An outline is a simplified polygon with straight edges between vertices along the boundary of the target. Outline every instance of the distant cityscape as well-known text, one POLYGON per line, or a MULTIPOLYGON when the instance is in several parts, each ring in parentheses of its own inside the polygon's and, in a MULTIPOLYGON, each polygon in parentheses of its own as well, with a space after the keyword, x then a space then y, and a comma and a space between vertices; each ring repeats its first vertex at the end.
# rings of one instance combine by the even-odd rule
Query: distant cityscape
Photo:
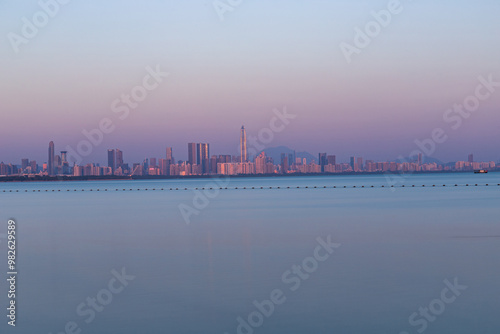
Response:
POLYGON ((11 176, 105 176, 109 175, 120 176, 143 176, 147 175, 160 176, 220 175, 279 174, 318 174, 347 173, 416 172, 492 170, 500 169, 495 162, 474 162, 474 155, 470 154, 467 161, 459 161, 453 164, 427 163, 423 161, 423 155, 419 154, 411 161, 401 161, 378 162, 353 156, 348 163, 341 163, 337 161, 336 156, 325 153, 319 153, 317 161, 314 159, 308 163, 306 159, 297 157, 295 153, 282 153, 278 162, 263 151, 254 157, 248 156, 247 149, 246 129, 242 126, 240 136, 240 156, 224 155, 210 155, 210 145, 206 143, 188 143, 187 152, 189 158, 185 161, 175 161, 172 147, 166 147, 164 158, 147 158, 140 163, 129 164, 124 162, 124 153, 119 149, 107 149, 107 166, 101 166, 97 163, 88 163, 84 165, 70 164, 67 151, 60 151, 59 155, 55 155, 55 145, 53 141, 49 142, 48 155, 48 160, 40 165, 34 160, 22 159, 21 165, 0 163, 0 177, 11 176))

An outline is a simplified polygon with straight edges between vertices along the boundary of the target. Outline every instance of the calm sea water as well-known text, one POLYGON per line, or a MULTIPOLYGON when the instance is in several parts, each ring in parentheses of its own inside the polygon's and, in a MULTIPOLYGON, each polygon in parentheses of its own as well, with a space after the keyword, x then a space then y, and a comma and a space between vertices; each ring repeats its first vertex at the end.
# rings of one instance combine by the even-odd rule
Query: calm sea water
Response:
MULTIPOLYGON (((214 180, 188 180, 10 183, 0 184, 0 248, 2 256, 1 277, 6 276, 6 243, 7 219, 14 218, 17 222, 18 253, 17 327, 9 327, 3 310, 0 333, 72 333, 64 328, 73 321, 83 333, 218 333, 319 333, 420 333, 500 333, 500 195, 500 172, 483 175, 465 174, 411 175, 395 182, 400 188, 390 189, 385 176, 357 176, 230 179, 221 185, 230 189, 208 192, 208 200, 198 188, 220 187, 214 180), (112 269, 133 276, 121 292, 109 292, 112 269), (312 260, 320 238, 328 239, 340 244, 331 255, 319 247, 323 261, 312 260), (270 299, 273 292, 281 294, 280 303, 261 311, 254 305, 270 299), (446 287, 445 279, 460 286, 455 294, 446 287), (96 298, 95 317, 90 318, 92 298, 96 298), (292 272, 293 265, 305 266, 299 274, 292 272), (188 224, 180 209, 191 213, 188 224)), ((6 282, 3 278, 0 284, 0 305, 7 305, 6 282)))

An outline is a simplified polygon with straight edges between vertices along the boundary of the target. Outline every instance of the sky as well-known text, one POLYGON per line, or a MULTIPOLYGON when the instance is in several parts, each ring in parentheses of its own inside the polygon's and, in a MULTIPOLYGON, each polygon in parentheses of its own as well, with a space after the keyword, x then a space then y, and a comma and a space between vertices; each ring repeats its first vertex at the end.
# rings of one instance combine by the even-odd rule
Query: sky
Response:
POLYGON ((72 1, 60 5, 56 0, 26 1, 2 0, 0 4, 0 98, 2 102, 0 128, 0 161, 20 164, 22 157, 45 162, 49 140, 55 141, 56 151, 82 148, 87 139, 82 132, 97 129, 104 119, 112 129, 82 154, 82 162, 105 162, 107 148, 121 148, 126 162, 133 163, 151 157, 164 158, 166 146, 173 147, 175 159, 187 159, 187 142, 208 142, 212 154, 238 154, 239 130, 244 123, 248 135, 256 137, 269 129, 277 109, 296 116, 259 146, 271 147, 284 145, 300 151, 332 153, 345 163, 351 155, 382 161, 407 156, 417 148, 416 140, 428 144, 435 129, 442 129, 446 140, 435 141, 429 155, 443 161, 466 160, 469 153, 474 153, 477 160, 500 161, 498 146, 500 139, 500 87, 496 87, 469 116, 457 119, 457 114, 448 114, 448 121, 444 120, 447 110, 475 96, 480 77, 500 82, 500 20, 500 2, 492 0, 467 1, 463 0, 401 0, 397 11, 381 24, 376 22, 373 13, 387 13, 390 1, 369 0, 266 0, 218 1, 227 11, 216 11, 213 0, 146 0, 72 1), (125 116, 111 107, 115 101, 139 88, 150 71, 157 68, 168 74, 125 116), (372 27, 369 45, 355 44, 356 34, 372 27), (42 13, 41 3, 52 3, 52 17, 42 13), (358 49, 347 59, 341 45, 350 45, 358 49), (35 34, 24 26, 27 22, 40 24, 35 34))

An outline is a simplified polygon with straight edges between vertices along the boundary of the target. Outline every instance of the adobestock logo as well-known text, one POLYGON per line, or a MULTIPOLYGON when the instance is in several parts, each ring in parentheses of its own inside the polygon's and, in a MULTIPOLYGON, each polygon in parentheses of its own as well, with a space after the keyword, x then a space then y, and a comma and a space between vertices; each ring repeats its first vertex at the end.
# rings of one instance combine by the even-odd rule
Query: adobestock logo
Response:
MULTIPOLYGON (((118 119, 123 121, 129 117, 131 110, 138 108, 140 103, 146 99, 152 91, 156 90, 169 74, 161 70, 160 65, 156 65, 155 69, 149 66, 146 67, 147 74, 143 77, 142 84, 132 88, 128 94, 123 93, 120 97, 112 101, 110 108, 113 113, 118 115, 118 119)), ((115 122, 111 118, 105 117, 99 121, 97 128, 89 130, 83 129, 82 133, 85 138, 78 142, 75 149, 67 144, 66 148, 68 161, 74 162, 78 165, 82 162, 83 158, 88 156, 93 153, 94 148, 102 144, 104 140, 105 135, 113 132, 116 128, 115 122)))
MULTIPOLYGON (((294 264, 281 275, 281 282, 285 287, 273 289, 269 294, 269 299, 265 299, 261 301, 254 300, 252 304, 252 310, 246 317, 238 316, 236 320, 236 334, 251 334, 255 333, 257 329, 263 326, 267 320, 272 316, 279 306, 284 304, 287 300, 287 291, 294 292, 298 290, 304 282, 311 278, 314 273, 319 269, 320 265, 328 260, 341 245, 332 241, 332 236, 330 234, 325 238, 320 237, 316 238, 317 244, 311 254, 300 262, 300 265, 294 264)), ((227 331, 223 334, 229 334, 227 331)))
MULTIPOLYGON (((99 313, 103 312, 113 301, 118 295, 122 293, 129 284, 136 279, 136 276, 130 275, 126 273, 126 269, 125 267, 118 271, 114 269, 111 272, 112 277, 108 281, 106 287, 100 290, 92 296, 87 297, 85 301, 81 302, 76 308, 76 315, 83 319, 68 321, 64 326, 62 331, 55 332, 55 334, 80 334, 86 329, 85 326, 93 322, 99 313)), ((53 332, 48 333, 53 334, 53 332)))
POLYGON ((387 4, 387 8, 379 11, 372 11, 371 16, 375 19, 370 21, 365 24, 364 29, 357 27, 354 28, 355 35, 352 43, 341 42, 340 48, 348 64, 350 64, 354 55, 359 55, 361 51, 369 46, 375 38, 379 36, 383 29, 388 27, 391 23, 395 15, 399 14, 404 10, 400 0, 392 0, 387 4))
POLYGON ((211 200, 216 198, 220 194, 220 190, 228 185, 230 181, 230 177, 221 178, 215 177, 200 190, 196 189, 192 191, 194 195, 192 201, 192 205, 182 203, 178 205, 179 210, 185 222, 188 226, 191 222, 191 216, 197 216, 205 209, 209 206, 211 200))
POLYGON ((13 50, 16 54, 20 52, 20 46, 27 44, 37 36, 40 30, 46 26, 50 21, 53 18, 59 13, 62 5, 68 4, 71 0, 41 0, 37 3, 41 9, 33 14, 31 20, 26 17, 21 17, 22 25, 20 34, 12 32, 8 33, 7 37, 13 50))
POLYGON ((224 21, 225 17, 224 17, 227 12, 232 12, 243 3, 243 0, 214 0, 212 4, 215 10, 219 17, 220 21, 224 21))
MULTIPOLYGON (((455 276, 452 283, 449 279, 444 280, 445 287, 441 291, 439 298, 433 299, 427 306, 419 307, 418 311, 411 314, 408 319, 409 325, 417 328, 415 329, 417 333, 422 333, 428 329, 429 324, 435 321, 444 313, 448 306, 454 303, 457 299, 469 287, 459 284, 458 280, 455 276)), ((398 334, 411 334, 407 331, 402 331, 398 334)))
MULTIPOLYGON (((280 110, 276 108, 273 111, 274 116, 269 120, 268 127, 263 127, 258 131, 256 136, 249 134, 247 136, 247 157, 249 161, 251 161, 274 140, 276 134, 283 132, 286 128, 297 116, 296 114, 289 113, 287 107, 285 106, 280 110)), ((240 151, 240 146, 238 146, 236 151, 240 151)))
MULTIPOLYGON (((405 162, 412 162, 421 154, 425 157, 431 157, 437 150, 439 146, 445 144, 450 138, 449 134, 458 130, 464 125, 465 121, 479 111, 482 105, 492 98, 500 86, 500 81, 495 81, 494 73, 487 76, 478 76, 478 82, 472 94, 465 97, 461 103, 455 103, 452 107, 447 109, 443 114, 442 118, 447 127, 437 127, 432 130, 427 138, 413 140, 417 148, 410 153, 408 158, 401 156, 398 159, 405 162)), ((407 173, 400 175, 389 173, 385 173, 385 177, 388 183, 391 187, 391 191, 394 192, 396 183, 403 184, 411 173, 407 173)))

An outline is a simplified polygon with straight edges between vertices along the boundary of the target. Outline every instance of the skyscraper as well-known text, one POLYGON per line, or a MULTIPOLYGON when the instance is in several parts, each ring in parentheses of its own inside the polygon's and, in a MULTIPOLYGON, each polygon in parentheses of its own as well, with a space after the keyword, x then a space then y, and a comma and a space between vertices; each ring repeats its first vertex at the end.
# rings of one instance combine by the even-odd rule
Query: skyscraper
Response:
POLYGON ((55 156, 54 142, 52 141, 51 140, 49 144, 48 155, 48 165, 47 172, 48 170, 48 175, 54 175, 55 170, 54 166, 55 156))
POLYGON ((266 173, 266 159, 265 152, 261 152, 260 155, 255 158, 256 172, 256 174, 262 174, 266 173))
POLYGON ((285 153, 282 153, 281 156, 281 172, 282 174, 286 174, 287 173, 289 168, 288 159, 285 153))
POLYGON ((197 165, 201 165, 202 163, 202 145, 201 143, 197 143, 196 146, 196 158, 195 162, 197 165))
POLYGON ((363 162, 363 158, 362 157, 358 157, 357 160, 357 166, 360 171, 362 171, 364 168, 363 162))
POLYGON ((357 171, 357 167, 356 158, 354 157, 350 157, 350 165, 353 171, 357 171))
POLYGON ((197 144, 195 143, 188 143, 188 163, 192 165, 197 163, 197 144))
POLYGON ((199 158, 198 164, 202 166, 202 173, 206 174, 210 172, 209 157, 210 157, 209 152, 209 144, 207 143, 201 143, 197 145, 198 150, 197 154, 199 158))
POLYGON ((173 163, 173 158, 172 147, 167 147, 166 150, 166 157, 167 161, 170 161, 170 163, 173 163))
POLYGON ((60 152, 61 154, 61 162, 63 165, 66 161, 67 163, 67 151, 62 151, 60 152))
POLYGON ((336 165, 336 156, 334 155, 328 155, 327 157, 327 161, 329 165, 336 165))
POLYGON ((174 159, 172 149, 172 147, 167 147, 166 150, 166 154, 165 165, 163 169, 162 170, 165 176, 166 175, 170 175, 170 165, 174 164, 174 159))
POLYGON ((246 131, 243 125, 241 129, 240 142, 240 146, 241 162, 243 163, 247 161, 247 146, 246 131))
POLYGON ((62 165, 62 161, 60 156, 59 155, 55 155, 54 165, 55 171, 54 173, 57 175, 59 171, 59 167, 62 165))
POLYGON ((116 166, 114 167, 118 168, 122 167, 124 163, 123 158, 123 151, 116 149, 116 166))
POLYGON ((67 151, 61 151, 61 163, 60 170, 62 173, 62 174, 66 175, 70 173, 69 163, 67 160, 67 151))
POLYGON ((22 163, 21 167, 23 170, 27 168, 29 165, 29 159, 22 159, 22 163))
MULTIPOLYGON (((210 162, 209 143, 188 143, 188 162, 191 166, 196 165, 200 166, 200 169, 201 173, 205 174, 210 172, 210 162)), ((167 158, 169 154, 169 148, 167 148, 167 158)), ((172 152, 170 147, 170 157, 172 152)), ((173 160, 173 157, 170 158, 173 160)))
POLYGON ((36 161, 34 160, 30 161, 30 163, 31 169, 33 173, 37 173, 38 170, 36 161))
POLYGON ((321 170, 321 172, 324 172, 324 167, 327 163, 327 153, 319 153, 319 159, 318 159, 321 170))
POLYGON ((116 166, 116 151, 113 149, 108 149, 108 167, 111 167, 113 173, 114 173, 116 166))
POLYGON ((217 173, 217 165, 218 161, 217 156, 214 155, 210 157, 209 166, 210 164, 209 171, 212 173, 217 173))
POLYGON ((471 163, 475 162, 474 161, 474 157, 473 154, 469 154, 468 158, 468 162, 471 163))

